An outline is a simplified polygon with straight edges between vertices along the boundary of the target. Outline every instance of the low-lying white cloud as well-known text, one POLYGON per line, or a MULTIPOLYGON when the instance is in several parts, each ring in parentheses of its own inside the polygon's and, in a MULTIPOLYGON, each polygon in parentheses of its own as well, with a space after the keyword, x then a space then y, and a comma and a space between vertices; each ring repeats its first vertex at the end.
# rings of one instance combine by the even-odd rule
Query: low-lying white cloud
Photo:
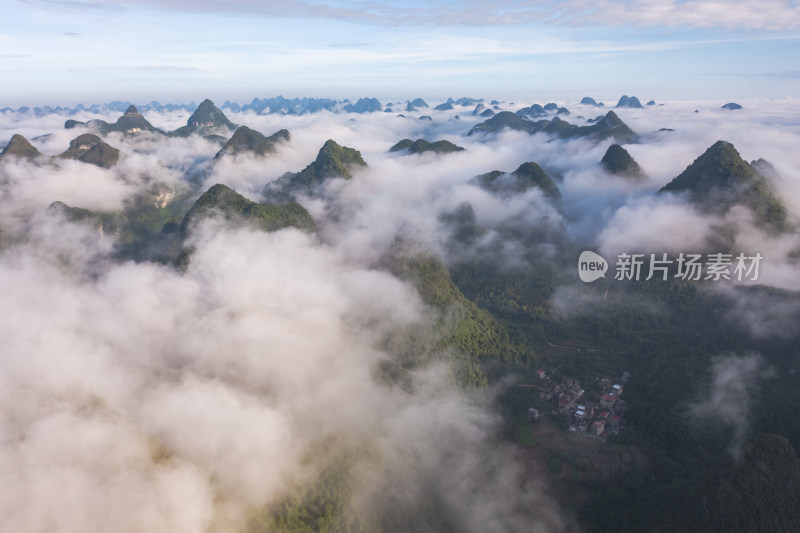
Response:
MULTIPOLYGON (((0 483, 0 513, 15 531, 231 531, 244 525, 255 507, 276 502, 317 472, 305 459, 313 449, 344 434, 370 445, 373 455, 359 473, 364 506, 410 509, 422 503, 431 487, 462 531, 571 530, 538 477, 526 477, 527 465, 511 445, 497 445, 498 421, 483 398, 454 390, 442 368, 417 369, 415 396, 375 380, 377 365, 389 355, 380 348, 387 336, 432 318, 414 288, 375 266, 399 237, 416 241, 448 261, 469 256, 470 250, 448 248, 450 230, 441 218, 468 201, 484 233, 480 244, 497 239, 498 262, 520 266, 533 249, 556 255, 576 242, 592 244, 609 259, 619 251, 690 252, 702 248, 719 225, 737 225, 736 246, 765 256, 762 283, 795 289, 797 236, 764 234, 743 209, 720 215, 705 214, 678 196, 655 193, 719 138, 732 141, 747 160, 765 156, 782 174, 775 187, 797 217, 797 112, 792 102, 746 102, 741 114, 713 110, 709 104, 670 102, 643 110, 619 110, 620 117, 642 134, 675 127, 626 146, 650 178, 634 184, 604 172, 598 164, 611 141, 563 140, 507 130, 494 136, 465 135, 478 120, 467 107, 445 112, 427 110, 434 123, 382 113, 364 115, 324 113, 296 116, 228 113, 230 119, 269 135, 285 127, 293 137, 266 157, 245 156, 211 161, 220 145, 196 136, 177 138, 107 136, 126 157, 109 170, 69 160, 41 166, 20 160, 0 162, 0 236, 15 228, 15 242, 0 242, 0 337, 4 339, 0 388, 0 464, 7 475, 0 483), (328 181, 317 198, 301 198, 321 229, 314 238, 293 229, 268 234, 227 228, 214 220, 197 227, 188 238, 195 251, 185 273, 163 265, 112 260, 113 236, 99 234, 91 225, 69 223, 45 212, 53 200, 97 211, 118 211, 127 199, 157 183, 200 193, 214 183, 224 183, 257 201, 264 186, 286 172, 304 169, 328 138, 361 151, 369 166, 355 171, 352 179, 328 181), (511 172, 528 160, 537 162, 553 177, 563 196, 561 207, 552 204, 536 189, 503 199, 476 186, 474 176, 493 170, 511 172), (387 149, 402 138, 448 139, 467 150, 448 155, 389 153, 387 149), (507 228, 519 229, 522 236, 508 237, 507 228)), ((727 358, 713 368, 709 395, 698 400, 697 415, 720 413, 727 399, 748 394, 747 381, 769 375, 758 358, 727 358)), ((55 134, 34 143, 47 154, 59 153, 77 132, 62 130, 64 116, 16 119, 6 114, 0 118, 1 138, 20 131, 55 134)), ((553 304, 564 313, 601 297, 566 286, 557 289, 553 304)), ((149 112, 151 123, 170 129, 184 116, 149 112)), ((575 115, 586 111, 567 102, 575 115)))
POLYGON ((734 429, 729 448, 734 457, 739 457, 750 427, 750 414, 751 404, 764 380, 775 376, 774 369, 768 366, 760 354, 750 354, 741 356, 732 355, 720 356, 713 359, 710 371, 712 380, 707 389, 700 394, 701 399, 691 406, 691 414, 702 419, 712 418, 722 422, 734 429))

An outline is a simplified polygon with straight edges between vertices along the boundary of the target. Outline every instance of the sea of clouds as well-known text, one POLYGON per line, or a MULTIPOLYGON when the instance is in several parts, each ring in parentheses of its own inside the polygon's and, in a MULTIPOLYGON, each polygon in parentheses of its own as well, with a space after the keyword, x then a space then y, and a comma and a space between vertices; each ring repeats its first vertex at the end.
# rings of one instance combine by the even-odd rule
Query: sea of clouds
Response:
MULTIPOLYGON (((458 531, 572 531, 575 526, 558 508, 543 481, 512 446, 499 439, 500 421, 491 408, 492 392, 464 393, 453 386, 445 369, 435 365, 418 372, 415 395, 375 380, 376 367, 389 356, 379 348, 385 336, 431 319, 431 313, 412 286, 380 268, 380 260, 399 239, 417 242, 449 264, 469 257, 469 250, 454 250, 443 217, 468 201, 486 240, 504 240, 498 259, 524 268, 531 252, 561 247, 596 249, 610 259, 621 251, 690 252, 703 245, 715 225, 738 224, 737 248, 763 254, 762 284, 798 291, 798 232, 770 236, 753 225, 742 210, 716 216, 698 210, 683 198, 656 193, 718 139, 731 141, 747 161, 764 157, 780 172, 772 183, 797 224, 800 208, 800 102, 746 101, 742 111, 719 110, 721 102, 664 102, 662 106, 615 110, 643 141, 625 146, 647 173, 646 181, 632 182, 607 174, 598 163, 612 141, 562 140, 508 130, 493 136, 465 135, 481 119, 471 116, 472 107, 439 112, 426 110, 434 121, 418 121, 418 113, 270 115, 226 112, 231 120, 269 135, 286 127, 292 138, 267 157, 240 156, 212 161, 220 145, 197 136, 178 138, 106 136, 125 156, 109 170, 73 161, 38 163, 16 160, 0 161, 0 339, 0 512, 8 530, 21 531, 242 531, 257 508, 277 502, 317 473, 309 454, 330 442, 345 448, 370 445, 369 461, 360 469, 356 505, 389 513, 418 508, 434 493, 451 528, 458 531), (197 195, 219 182, 258 202, 265 185, 310 163, 327 138, 360 151, 369 167, 355 170, 352 180, 330 180, 319 197, 301 199, 321 229, 317 237, 291 229, 265 234, 208 220, 188 237, 196 250, 185 273, 163 264, 116 260, 112 237, 46 213, 52 201, 102 212, 120 210, 126 201, 156 183, 197 195), (557 207, 535 189, 513 197, 497 197, 474 185, 474 176, 493 170, 511 172, 528 160, 538 162, 555 180, 564 198, 557 207), (388 149, 402 138, 451 141, 467 150, 447 155, 388 153, 388 149), (506 237, 502 229, 509 226, 543 229, 544 240, 506 237)), ((43 154, 58 155, 83 130, 63 130, 64 115, 33 116, 9 111, 0 115, 0 145, 16 133, 24 134, 43 154)), ((763 335, 768 301, 740 301, 731 318, 763 335)), ((724 389, 727 363, 750 373, 766 372, 762 361, 754 357, 714 359, 714 382, 724 389)), ((146 113, 152 125, 169 131, 186 123, 188 112, 146 113)), ((565 119, 580 125, 608 110, 563 101, 573 114, 565 119)), ((726 401, 727 393, 713 394, 696 411, 704 417, 726 401)), ((565 283, 556 295, 574 295, 575 283, 565 283)), ((416 522, 415 531, 437 530, 437 524, 416 522)), ((116 121, 118 114, 75 116, 116 121)), ((526 103, 500 103, 512 112, 526 103)))

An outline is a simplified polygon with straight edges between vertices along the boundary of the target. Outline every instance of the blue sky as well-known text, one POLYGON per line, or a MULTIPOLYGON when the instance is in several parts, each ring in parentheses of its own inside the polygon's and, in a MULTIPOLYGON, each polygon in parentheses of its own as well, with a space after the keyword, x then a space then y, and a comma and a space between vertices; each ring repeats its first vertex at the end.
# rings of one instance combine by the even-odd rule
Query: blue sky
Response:
POLYGON ((782 98, 800 95, 800 3, 796 1, 682 0, 444 1, 440 0, 389 2, 318 1, 304 2, 233 0, 225 3, 208 0, 132 0, 116 2, 40 0, 0 0, 0 106, 85 103, 115 100, 146 101, 230 100, 242 102, 274 95, 348 98, 373 95, 385 100, 420 96, 434 100, 462 96, 499 98, 572 100, 587 95, 611 100, 626 92, 646 99, 701 98, 782 98))

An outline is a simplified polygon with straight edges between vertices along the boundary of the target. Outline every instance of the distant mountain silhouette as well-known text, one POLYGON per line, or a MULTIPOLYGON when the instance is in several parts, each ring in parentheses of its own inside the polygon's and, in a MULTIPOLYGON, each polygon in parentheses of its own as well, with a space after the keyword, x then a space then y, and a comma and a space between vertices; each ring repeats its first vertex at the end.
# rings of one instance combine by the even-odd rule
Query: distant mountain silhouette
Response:
POLYGON ((616 106, 618 108, 626 107, 629 108, 644 108, 638 98, 634 96, 630 97, 626 95, 623 95, 618 102, 616 106))
POLYGON ((613 138, 620 142, 627 143, 635 142, 638 137, 612 110, 590 126, 577 126, 556 117, 551 120, 530 121, 517 113, 505 112, 500 112, 488 120, 473 127, 469 134, 484 133, 496 133, 506 128, 528 132, 532 134, 541 132, 548 133, 563 138, 572 138, 585 137, 597 140, 602 140, 608 138, 613 138))
POLYGON ((439 154, 450 153, 464 150, 464 148, 456 145, 450 141, 442 140, 431 142, 424 139, 417 139, 415 142, 410 139, 403 139, 390 148, 388 152, 406 151, 411 154, 417 154, 425 152, 433 152, 439 154))

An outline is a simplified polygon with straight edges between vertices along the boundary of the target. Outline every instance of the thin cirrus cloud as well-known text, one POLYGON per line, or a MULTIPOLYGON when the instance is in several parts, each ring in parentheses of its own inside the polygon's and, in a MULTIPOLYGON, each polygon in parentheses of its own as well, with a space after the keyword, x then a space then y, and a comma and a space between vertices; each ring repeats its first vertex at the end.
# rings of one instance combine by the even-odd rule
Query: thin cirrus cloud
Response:
POLYGON ((592 25, 597 23, 613 26, 635 25, 644 27, 657 26, 675 27, 684 26, 699 28, 715 28, 771 30, 788 30, 800 27, 800 6, 797 1, 769 0, 756 3, 739 0, 635 0, 631 2, 621 2, 617 0, 571 0, 562 3, 568 8, 554 20, 568 24, 581 25, 592 25))
POLYGON ((294 2, 239 0, 223 3, 207 0, 189 2, 185 0, 127 0, 107 2, 76 2, 57 0, 39 0, 36 5, 83 10, 90 8, 108 10, 144 7, 187 12, 234 12, 305 18, 328 18, 390 26, 407 25, 463 26, 512 25, 540 22, 571 26, 612 26, 721 28, 763 30, 790 30, 800 27, 800 3, 789 0, 768 0, 755 3, 742 0, 571 0, 497 1, 473 0, 462 2, 435 0, 428 2, 362 2, 358 1, 294 2))
POLYGON ((71 72, 107 71, 141 71, 164 72, 190 72, 200 70, 194 67, 187 67, 172 65, 143 65, 139 66, 102 66, 79 68, 66 69, 71 72))

